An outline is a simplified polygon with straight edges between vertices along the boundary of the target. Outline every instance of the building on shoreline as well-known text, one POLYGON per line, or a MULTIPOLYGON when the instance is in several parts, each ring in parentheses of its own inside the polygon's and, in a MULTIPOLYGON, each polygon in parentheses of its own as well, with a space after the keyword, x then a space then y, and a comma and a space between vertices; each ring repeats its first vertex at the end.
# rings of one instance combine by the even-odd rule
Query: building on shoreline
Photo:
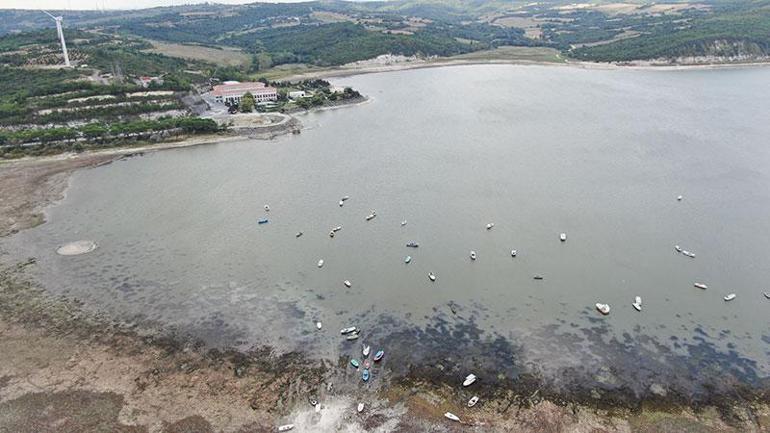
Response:
POLYGON ((242 97, 247 93, 251 93, 254 97, 255 102, 259 103, 269 101, 276 101, 278 98, 278 93, 276 88, 268 86, 260 82, 234 82, 230 81, 213 87, 211 94, 217 102, 233 105, 239 105, 242 97))

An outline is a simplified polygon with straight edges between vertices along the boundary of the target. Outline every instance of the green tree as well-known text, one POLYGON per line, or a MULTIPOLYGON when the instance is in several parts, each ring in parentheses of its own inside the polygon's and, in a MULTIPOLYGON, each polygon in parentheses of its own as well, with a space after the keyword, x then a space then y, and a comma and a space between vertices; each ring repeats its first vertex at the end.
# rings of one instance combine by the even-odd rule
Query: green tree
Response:
POLYGON ((241 97, 240 108, 242 112, 252 112, 255 106, 255 100, 253 95, 249 91, 241 97))

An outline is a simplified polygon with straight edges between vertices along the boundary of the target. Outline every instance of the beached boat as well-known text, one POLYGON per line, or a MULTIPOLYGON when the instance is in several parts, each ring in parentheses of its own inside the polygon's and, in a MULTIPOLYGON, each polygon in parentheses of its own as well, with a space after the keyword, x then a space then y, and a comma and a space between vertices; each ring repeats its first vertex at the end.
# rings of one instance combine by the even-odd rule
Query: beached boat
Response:
POLYGON ((453 421, 460 422, 460 418, 450 412, 447 412, 443 415, 448 419, 449 419, 453 421))
POLYGON ((322 324, 319 320, 317 323, 316 321, 316 326, 318 330, 322 329, 322 324))
POLYGON ((320 269, 324 264, 324 260, 322 259, 320 259, 317 264, 317 265, 320 269))
POLYGON ((359 361, 356 359, 351 359, 350 363, 354 368, 358 369, 360 365, 359 361))
POLYGON ((278 427, 278 431, 281 432, 289 431, 293 429, 294 429, 294 424, 288 424, 286 425, 282 425, 278 427))
POLYGON ((730 293, 732 294, 729 294, 723 298, 726 301, 731 301, 736 298, 736 294, 734 293, 730 293))
POLYGON ((368 381, 370 377, 370 373, 368 369, 364 369, 362 375, 362 379, 365 383, 366 382, 368 381))
POLYGON ((354 326, 343 328, 339 332, 343 335, 352 333, 356 331, 357 329, 357 327, 354 326))
POLYGON ((350 288, 352 284, 351 283, 349 280, 345 280, 343 283, 346 287, 350 288))
POLYGON ((264 210, 266 211, 270 211, 270 209, 269 205, 265 204, 267 205, 264 205, 264 210))
POLYGON ((680 253, 683 251, 682 249, 679 245, 675 245, 675 250, 680 253))
POLYGON ((359 403, 357 407, 357 412, 360 413, 363 411, 365 406, 364 403, 359 403))
POLYGON ((595 305, 596 309, 602 314, 607 316, 610 312, 610 306, 607 304, 598 303, 596 304, 595 305))
POLYGON ((374 355, 373 360, 376 362, 380 361, 383 357, 384 355, 384 351, 382 350, 380 350, 374 355))
POLYGON ((266 219, 262 219, 258 220, 258 224, 265 224, 269 222, 269 220, 265 218, 266 219))
POLYGON ((516 257, 517 255, 517 250, 511 250, 511 255, 512 257, 516 257))
POLYGON ((470 256, 471 260, 476 260, 477 256, 475 251, 470 251, 470 256))
POLYGON ((299 231, 301 232, 297 232, 295 236, 296 237, 298 238, 302 236, 303 234, 303 232, 299 231))
POLYGON ((416 242, 410 242, 406 244, 407 247, 414 248, 418 248, 419 246, 420 245, 416 242))
POLYGON ((694 283, 694 287, 699 288, 705 290, 708 288, 706 284, 700 283, 694 283))
POLYGON ((463 386, 466 387, 472 384, 477 380, 477 376, 474 375, 474 374, 471 374, 467 375, 463 382, 463 386))
POLYGON ((404 260, 405 263, 407 264, 411 262, 412 258, 411 256, 406 256, 404 260))
POLYGON ((543 280, 543 276, 538 274, 534 276, 533 279, 538 280, 543 280))
POLYGON ((364 345, 362 351, 362 353, 364 357, 368 357, 369 354, 371 349, 369 345, 364 345))
POLYGON ((470 407, 471 407, 475 406, 479 399, 479 397, 478 396, 474 396, 467 402, 467 406, 470 407))
POLYGON ((431 281, 435 281, 436 280, 436 276, 432 273, 429 273, 428 276, 431 281))
POLYGON ((486 226, 487 231, 488 230, 491 230, 494 226, 496 224, 492 223, 488 223, 486 226))
POLYGON ((563 242, 567 240, 567 236, 566 233, 561 233, 560 236, 560 240, 563 242))

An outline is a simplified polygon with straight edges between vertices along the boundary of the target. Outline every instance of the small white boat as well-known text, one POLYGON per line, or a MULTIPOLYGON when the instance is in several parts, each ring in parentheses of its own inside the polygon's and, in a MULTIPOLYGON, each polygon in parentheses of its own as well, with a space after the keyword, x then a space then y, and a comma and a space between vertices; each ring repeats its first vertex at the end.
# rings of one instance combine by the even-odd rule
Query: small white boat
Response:
POLYGON ((477 256, 476 257, 476 252, 474 251, 470 251, 470 256, 471 260, 476 260, 477 256))
POLYGON ((544 277, 541 275, 537 274, 535 275, 534 275, 533 279, 538 280, 543 280, 544 277))
POLYGON ((343 202, 348 200, 351 197, 347 196, 343 196, 341 199, 342 202, 343 200, 343 202))
POLYGON ((320 259, 317 264, 317 265, 320 269, 324 264, 324 260, 322 259, 320 259))
POLYGON ((477 376, 474 375, 474 374, 471 374, 467 375, 463 382, 463 386, 466 387, 472 384, 477 380, 477 376))
POLYGON ((683 251, 682 249, 679 245, 675 245, 675 250, 680 253, 683 251))
POLYGON ((295 236, 296 237, 298 238, 302 236, 303 234, 303 232, 299 231, 301 232, 297 232, 295 236))
POLYGON ((641 311, 642 307, 641 302, 641 297, 637 296, 636 295, 635 300, 632 304, 632 305, 637 311, 641 311))
POLYGON ((412 257, 410 256, 406 256, 404 260, 406 264, 410 263, 412 259, 412 257))
POLYGON ((488 230, 491 230, 494 226, 496 224, 492 223, 488 223, 486 226, 487 231, 488 230))
POLYGON ((289 431, 293 429, 294 429, 294 424, 285 424, 287 425, 282 425, 278 427, 278 431, 281 432, 289 431))
POLYGON ((346 339, 350 341, 351 341, 355 340, 359 338, 359 334, 356 332, 357 333, 352 333, 346 336, 346 339))
POLYGON ((351 283, 349 280, 345 280, 343 283, 346 287, 350 288, 352 284, 351 283))
POLYGON ((357 412, 360 413, 363 411, 365 406, 364 403, 359 403, 357 407, 357 412))
POLYGON ((694 283, 694 287, 699 288, 705 290, 708 288, 706 284, 700 283, 694 283))
POLYGON ((339 332, 343 335, 348 334, 355 332, 356 332, 357 328, 355 326, 351 326, 351 327, 342 328, 339 332))
POLYGON ((517 250, 511 250, 511 255, 512 257, 516 257, 517 255, 517 250))
POLYGON ((460 422, 460 418, 450 412, 447 412, 443 415, 447 418, 453 421, 460 422))
POLYGON ((610 306, 607 304, 598 303, 596 304, 595 305, 596 309, 602 314, 607 316, 610 312, 610 306))
POLYGON ((474 396, 467 402, 467 406, 470 407, 471 407, 475 406, 479 399, 479 397, 478 396, 474 396))
POLYGON ((316 321, 316 326, 318 330, 322 329, 322 324, 319 320, 317 323, 316 321))
POLYGON ((567 236, 566 233, 561 233, 560 236, 560 240, 563 242, 567 240, 567 236))
POLYGON ((270 211, 270 209, 269 205, 265 204, 267 205, 264 205, 264 210, 266 211, 270 211))
POLYGON ((340 200, 339 202, 339 206, 342 207, 344 205, 344 201, 340 200))
POLYGON ((333 238, 335 234, 335 232, 334 231, 330 231, 329 234, 330 237, 333 238))
POLYGON ((367 217, 366 215, 366 220, 368 221, 376 217, 376 214, 373 210, 367 217))
POLYGON ((407 221, 405 220, 401 222, 401 226, 405 226, 407 223, 407 221))
POLYGON ((682 195, 678 195, 677 197, 677 201, 682 201, 683 197, 682 195))
POLYGON ((770 299, 770 293, 768 292, 763 292, 763 295, 768 299, 770 299))
POLYGON ((685 250, 683 250, 682 253, 684 255, 691 258, 695 258, 696 257, 695 254, 689 251, 685 250))
POLYGON ((429 273, 428 276, 431 281, 435 281, 436 280, 436 276, 432 273, 429 273))
POLYGON ((369 345, 364 345, 362 351, 363 358, 364 357, 368 357, 369 354, 371 349, 369 345))
POLYGON ((331 230, 334 232, 340 231, 342 228, 342 226, 338 226, 334 228, 331 230))
POLYGON ((736 294, 734 293, 730 293, 732 294, 729 294, 723 298, 726 301, 731 301, 736 298, 736 294))

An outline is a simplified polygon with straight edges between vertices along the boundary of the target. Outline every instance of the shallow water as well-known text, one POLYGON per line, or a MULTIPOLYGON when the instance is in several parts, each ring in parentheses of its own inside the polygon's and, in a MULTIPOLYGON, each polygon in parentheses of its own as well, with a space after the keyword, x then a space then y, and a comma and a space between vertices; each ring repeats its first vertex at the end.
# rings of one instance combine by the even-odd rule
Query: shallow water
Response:
POLYGON ((704 382, 724 373, 753 385, 770 375, 770 302, 761 293, 770 290, 770 121, 770 68, 698 71, 599 71, 564 67, 470 66, 407 71, 345 78, 334 84, 354 86, 372 99, 365 105, 301 116, 307 128, 298 136, 163 151, 76 173, 64 201, 49 210, 49 223, 4 241, 16 253, 39 256, 40 278, 53 292, 72 295, 121 318, 175 325, 215 345, 271 344, 281 351, 300 349, 332 359, 357 353, 362 340, 387 349, 386 362, 396 370, 433 359, 507 373, 535 370, 558 384, 564 371, 578 372, 609 387, 627 385, 639 390, 659 381, 704 382), (56 256, 56 246, 78 239, 92 239, 100 245, 93 253, 75 257, 56 256), (364 329, 359 343, 340 342, 339 328, 353 324, 364 329), (611 304, 612 313, 604 318, 593 307, 598 302, 611 304), (675 243, 697 254, 693 260, 673 251, 675 243), (644 300, 641 314, 630 306, 637 294, 644 300), (332 239, 327 234, 335 225, 344 227, 332 239), (734 292, 738 298, 727 304, 721 297, 734 292), (417 250, 404 247, 409 240, 421 243, 417 250), (337 203, 344 194, 352 197, 342 208, 337 203), (693 287, 694 282, 707 283, 706 292, 693 287), (568 242, 559 242, 559 232, 567 232, 568 242), (364 221, 372 209, 378 217, 364 221))

